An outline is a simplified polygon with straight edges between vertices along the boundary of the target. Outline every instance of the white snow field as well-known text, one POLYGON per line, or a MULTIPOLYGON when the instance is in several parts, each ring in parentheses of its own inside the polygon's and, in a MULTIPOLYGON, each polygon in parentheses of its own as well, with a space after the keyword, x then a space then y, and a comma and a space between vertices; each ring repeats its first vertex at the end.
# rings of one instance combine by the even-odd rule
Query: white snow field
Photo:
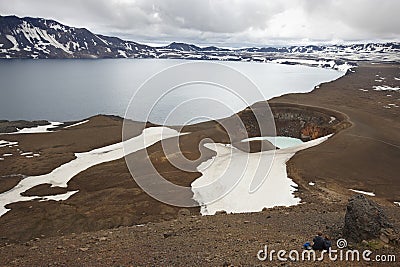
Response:
POLYGON ((268 62, 283 64, 286 62, 291 63, 302 65, 316 66, 321 68, 325 68, 329 65, 329 68, 335 69, 344 72, 346 72, 355 67, 347 63, 339 64, 338 66, 334 60, 317 59, 319 60, 311 59, 290 58, 283 58, 279 59, 275 59, 268 62))
POLYGON ((290 147, 277 150, 258 152, 260 153, 247 153, 228 145, 220 144, 205 144, 205 146, 217 152, 217 154, 214 158, 202 163, 198 169, 203 175, 192 183, 192 190, 194 193, 194 199, 201 204, 201 215, 212 215, 219 211, 225 211, 229 213, 258 212, 264 208, 268 208, 276 206, 288 206, 300 204, 300 199, 294 196, 293 193, 296 189, 297 185, 287 176, 286 167, 286 163, 296 152, 319 144, 328 139, 331 135, 290 147))
POLYGON ((49 130, 63 124, 62 122, 50 122, 50 124, 48 125, 32 127, 33 128, 25 128, 21 129, 14 133, 9 133, 12 134, 25 134, 30 133, 28 134, 35 133, 41 133, 50 132, 49 130))
POLYGON ((153 127, 144 129, 141 135, 135 137, 125 141, 100 148, 95 149, 88 152, 79 153, 75 153, 76 159, 62 165, 48 174, 37 176, 32 176, 25 178, 18 183, 15 187, 8 191, 0 194, 0 217, 9 211, 5 206, 11 203, 22 201, 28 201, 33 199, 52 200, 66 200, 78 191, 69 192, 65 194, 53 196, 46 196, 42 197, 34 196, 27 197, 20 194, 31 188, 41 184, 51 184, 52 187, 67 187, 67 183, 77 174, 91 167, 102 163, 111 161, 122 158, 125 155, 132 153, 151 145, 163 139, 178 136, 179 134, 177 131, 166 127, 153 127))

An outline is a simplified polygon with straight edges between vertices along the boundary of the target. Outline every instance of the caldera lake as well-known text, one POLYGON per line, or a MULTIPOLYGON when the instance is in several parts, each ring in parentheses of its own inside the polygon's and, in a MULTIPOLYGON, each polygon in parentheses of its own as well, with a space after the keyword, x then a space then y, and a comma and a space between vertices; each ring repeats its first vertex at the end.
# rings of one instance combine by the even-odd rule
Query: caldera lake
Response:
MULTIPOLYGON (((69 60, 0 60, 0 78, 1 82, 0 97, 0 120, 32 120, 67 121, 80 120, 98 114, 117 115, 123 117, 132 98, 141 86, 153 76, 167 69, 180 64, 197 63, 205 63, 196 69, 200 73, 212 64, 219 64, 235 70, 249 79, 259 90, 261 94, 255 97, 252 102, 270 99, 274 97, 289 93, 303 93, 311 91, 316 85, 334 80, 344 75, 342 71, 298 65, 288 65, 272 63, 237 62, 206 62, 183 60, 159 59, 117 59, 69 60)), ((203 101, 192 101, 186 110, 178 112, 169 123, 180 124, 191 123, 209 119, 217 119, 231 115, 247 107, 249 103, 240 102, 240 96, 234 96, 225 90, 216 90, 216 87, 205 84, 191 84, 174 91, 155 104, 150 114, 135 114, 132 119, 140 121, 148 120, 155 123, 163 123, 168 115, 179 106, 189 100, 203 98, 203 101), (213 98, 213 104, 205 104, 204 99, 213 98), (201 118, 198 120, 190 121, 190 118, 201 118), (224 107, 229 103, 229 108, 224 107)), ((146 94, 141 94, 142 101, 146 104, 146 94)), ((161 92, 166 91, 171 88, 160 88, 161 92)))

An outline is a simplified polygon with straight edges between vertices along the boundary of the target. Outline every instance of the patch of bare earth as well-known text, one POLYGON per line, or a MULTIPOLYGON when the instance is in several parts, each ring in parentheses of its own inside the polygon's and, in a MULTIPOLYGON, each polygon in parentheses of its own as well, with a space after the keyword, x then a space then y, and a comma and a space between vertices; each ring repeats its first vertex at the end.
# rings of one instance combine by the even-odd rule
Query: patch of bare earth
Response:
MULTIPOLYGON (((208 216, 200 216, 198 208, 184 210, 161 203, 153 199, 141 190, 132 178, 123 159, 94 166, 78 174, 68 184, 67 191, 80 190, 66 201, 34 201, 14 203, 8 206, 12 210, 0 218, 0 266, 11 266, 198 266, 293 266, 320 266, 320 262, 260 262, 255 255, 266 245, 271 249, 298 249, 301 253, 303 243, 311 240, 318 230, 330 235, 334 241, 341 237, 347 198, 353 194, 349 188, 376 192, 374 199, 382 205, 397 228, 400 223, 399 207, 392 203, 400 200, 399 189, 400 127, 399 108, 384 108, 387 103, 400 100, 400 92, 382 92, 372 90, 377 75, 384 77, 395 86, 400 82, 393 79, 399 73, 399 65, 362 65, 355 71, 335 81, 324 84, 309 94, 290 94, 271 100, 272 106, 283 112, 289 105, 291 110, 304 109, 302 116, 309 124, 294 120, 290 122, 291 128, 280 120, 277 131, 288 128, 286 134, 296 137, 307 134, 312 135, 335 133, 334 137, 320 145, 297 153, 287 164, 288 175, 300 186, 296 193, 302 200, 302 204, 292 207, 279 207, 256 213, 208 216), (329 121, 332 114, 339 120, 329 127, 329 121), (318 129, 317 122, 323 125, 318 129)), ((38 175, 46 173, 74 158, 74 153, 86 151, 121 141, 122 120, 114 117, 95 116, 87 123, 53 133, 0 136, 0 140, 17 141, 21 150, 40 153, 40 157, 30 158, 18 156, 16 148, 0 148, 0 154, 13 153, 11 157, 0 162, 0 192, 13 187, 23 176, 4 179, 14 174, 29 175, 38 175)), ((187 186, 201 175, 197 172, 187 172, 180 170, 168 162, 159 142, 148 148, 129 155, 136 167, 133 174, 144 179, 152 173, 143 167, 145 158, 149 157, 159 172, 168 180, 178 184, 187 186)), ((230 141, 218 123, 208 122, 183 128, 190 133, 178 139, 184 156, 195 161, 185 167, 194 170, 199 163, 213 156, 214 152, 207 149, 199 151, 199 142, 205 138, 210 138, 217 142, 226 143, 230 141)), ((26 191, 26 195, 41 195, 63 193, 65 189, 41 185, 26 191)), ((332 262, 325 260, 326 266, 377 266, 367 262, 332 262)), ((239 114, 248 124, 248 132, 256 135, 257 131, 252 122, 252 114, 245 111, 239 114)), ((400 255, 398 247, 386 246, 373 253, 400 255)), ((145 124, 131 122, 132 136, 139 135, 145 124)), ((192 195, 177 195, 178 199, 192 195)), ((394 262, 382 266, 397 266, 394 262)))

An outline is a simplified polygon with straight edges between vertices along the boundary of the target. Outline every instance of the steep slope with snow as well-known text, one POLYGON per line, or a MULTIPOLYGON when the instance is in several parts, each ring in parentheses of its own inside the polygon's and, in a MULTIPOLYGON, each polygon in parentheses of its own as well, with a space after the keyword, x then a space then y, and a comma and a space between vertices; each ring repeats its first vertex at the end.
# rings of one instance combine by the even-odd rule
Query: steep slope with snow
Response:
POLYGON ((59 23, 55 21, 38 18, 19 18, 15 16, 10 16, 6 17, 0 17, 0 57, 5 58, 103 58, 126 57, 134 55, 139 56, 143 53, 151 53, 154 49, 148 46, 139 44, 134 42, 124 41, 118 38, 95 35, 86 29, 70 27, 59 23))
MULTIPOLYGON (((349 61, 367 60, 400 62, 400 43, 376 43, 345 45, 326 45, 318 46, 312 45, 304 46, 247 48, 235 49, 218 48, 214 46, 202 47, 190 44, 175 42, 163 47, 154 47, 120 39, 116 37, 111 37, 95 34, 84 28, 69 27, 53 20, 26 17, 22 18, 14 16, 0 16, 0 58, 168 58, 202 60, 218 60, 266 62, 274 60, 284 64, 299 64, 299 61, 294 59, 322 60, 335 61, 335 65, 342 65, 349 61)), ((321 66, 322 62, 310 64, 321 66)), ((329 65, 321 67, 333 67, 329 65)))

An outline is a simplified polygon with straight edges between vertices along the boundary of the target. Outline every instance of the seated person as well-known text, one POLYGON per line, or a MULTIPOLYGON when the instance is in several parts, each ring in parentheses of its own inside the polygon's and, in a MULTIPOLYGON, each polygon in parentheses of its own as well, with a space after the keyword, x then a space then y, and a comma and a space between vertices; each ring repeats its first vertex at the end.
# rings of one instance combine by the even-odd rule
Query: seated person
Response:
POLYGON ((324 249, 329 251, 329 249, 331 249, 332 244, 330 238, 330 236, 326 235, 325 238, 324 249))
POLYGON ((318 232, 316 237, 314 237, 313 242, 312 249, 315 250, 319 250, 321 251, 325 249, 325 241, 323 237, 322 236, 322 232, 318 232))

